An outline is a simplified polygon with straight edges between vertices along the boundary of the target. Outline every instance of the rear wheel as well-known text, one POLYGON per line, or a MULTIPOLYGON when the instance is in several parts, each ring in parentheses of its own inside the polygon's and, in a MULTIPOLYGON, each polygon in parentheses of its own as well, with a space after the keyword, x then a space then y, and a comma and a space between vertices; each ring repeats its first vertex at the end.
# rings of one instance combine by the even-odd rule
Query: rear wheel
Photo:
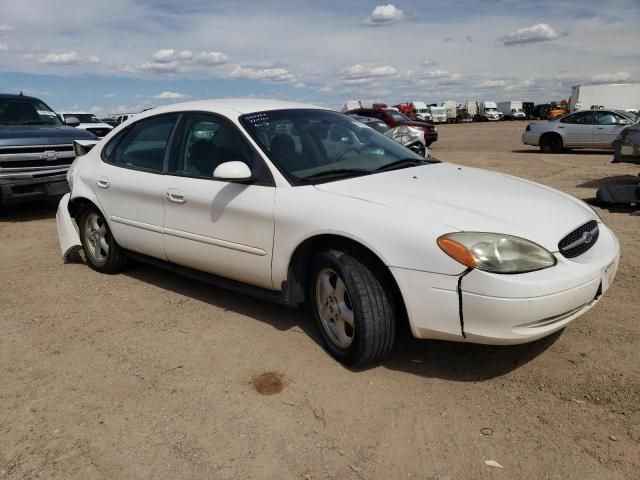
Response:
POLYGON ((316 258, 315 267, 310 286, 310 297, 315 318, 326 350, 340 362, 350 366, 361 366, 379 361, 391 351, 395 342, 396 328, 396 315, 392 295, 381 276, 365 263, 345 252, 331 250, 322 253, 316 258))
POLYGON ((552 134, 548 134, 543 136, 540 140, 540 150, 544 153, 560 153, 563 148, 563 144, 562 140, 558 135, 552 134))
POLYGON ((96 208, 87 208, 80 216, 79 221, 80 237, 87 262, 91 268, 102 273, 115 273, 121 270, 127 266, 129 260, 125 256, 120 246, 116 243, 102 214, 96 208))

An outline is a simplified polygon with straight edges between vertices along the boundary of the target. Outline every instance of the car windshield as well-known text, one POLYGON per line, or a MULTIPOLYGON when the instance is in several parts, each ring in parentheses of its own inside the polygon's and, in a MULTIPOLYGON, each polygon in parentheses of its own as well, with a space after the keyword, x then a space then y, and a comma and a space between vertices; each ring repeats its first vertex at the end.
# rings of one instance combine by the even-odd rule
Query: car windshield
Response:
POLYGON ((41 101, 36 99, 23 97, 12 97, 10 98, 0 98, 0 124, 5 125, 53 125, 58 126, 62 123, 54 111, 41 101))
POLYGON ((391 109, 389 109, 385 111, 396 121, 405 121, 410 120, 408 117, 398 111, 391 109))
POLYGON ((241 116, 240 122, 264 152, 293 185, 317 184, 340 179, 376 173, 384 170, 433 163, 435 160, 428 160, 364 124, 346 115, 335 112, 315 109, 291 109, 260 112, 241 116))
POLYGON ((614 110, 618 113, 626 117, 635 123, 639 121, 640 116, 639 115, 632 112, 625 111, 621 110, 614 110))
POLYGON ((84 114, 68 113, 64 115, 66 116, 64 117, 74 117, 78 119, 80 123, 102 123, 102 121, 92 114, 84 114))

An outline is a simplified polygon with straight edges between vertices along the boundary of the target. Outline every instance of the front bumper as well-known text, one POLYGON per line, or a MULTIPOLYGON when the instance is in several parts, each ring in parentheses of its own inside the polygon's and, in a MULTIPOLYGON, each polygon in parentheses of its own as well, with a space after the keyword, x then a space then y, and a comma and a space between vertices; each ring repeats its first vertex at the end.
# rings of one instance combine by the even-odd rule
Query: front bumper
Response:
POLYGON ((526 343, 549 335, 563 328, 594 306, 611 284, 617 272, 619 257, 619 247, 617 239, 607 227, 600 223, 600 236, 597 243, 586 253, 573 259, 567 259, 556 253, 558 264, 551 268, 524 274, 502 275, 473 270, 466 275, 454 276, 392 268, 392 272, 402 293, 413 335, 418 338, 431 338, 499 345, 526 343))
POLYGON ((31 173, 25 177, 13 174, 10 176, 0 176, 0 203, 5 204, 18 203, 24 201, 62 195, 69 192, 66 176, 67 166, 61 172, 51 175, 50 172, 47 176, 31 178, 31 173))

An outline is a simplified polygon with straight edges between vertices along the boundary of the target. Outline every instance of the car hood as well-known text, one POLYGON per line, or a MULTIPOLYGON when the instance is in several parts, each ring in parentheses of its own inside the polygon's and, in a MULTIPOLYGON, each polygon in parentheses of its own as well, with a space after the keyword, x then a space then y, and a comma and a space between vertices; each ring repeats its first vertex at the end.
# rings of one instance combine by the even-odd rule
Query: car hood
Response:
POLYGON ((503 233, 526 238, 539 244, 551 251, 557 251, 557 244, 566 234, 590 220, 598 220, 589 207, 573 197, 536 183, 501 174, 473 168, 444 163, 439 163, 381 173, 317 185, 319 190, 371 202, 392 208, 412 221, 428 221, 442 226, 443 233, 455 231, 473 231, 503 233))
POLYGON ((404 125, 422 128, 430 127, 434 126, 433 125, 427 122, 417 121, 404 121, 398 124, 403 125, 404 125))
POLYGON ((95 140, 97 137, 90 132, 72 127, 64 126, 42 126, 2 125, 0 128, 0 146, 52 145, 69 144, 76 140, 95 140))

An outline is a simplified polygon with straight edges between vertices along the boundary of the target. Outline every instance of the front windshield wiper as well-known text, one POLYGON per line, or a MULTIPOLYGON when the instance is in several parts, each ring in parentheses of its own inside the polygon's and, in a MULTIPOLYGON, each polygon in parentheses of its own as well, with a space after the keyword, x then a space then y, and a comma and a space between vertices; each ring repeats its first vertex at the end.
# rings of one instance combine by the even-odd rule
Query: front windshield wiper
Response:
POLYGON ((423 165, 429 163, 426 159, 422 159, 404 158, 406 159, 401 159, 382 166, 375 169, 374 172, 379 172, 392 170, 411 167, 414 166, 423 165))
POLYGON ((306 181, 315 179, 319 179, 327 177, 341 176, 354 175, 364 175, 372 172, 366 169, 342 168, 337 168, 339 169, 334 169, 318 172, 301 178, 301 180, 306 181))

